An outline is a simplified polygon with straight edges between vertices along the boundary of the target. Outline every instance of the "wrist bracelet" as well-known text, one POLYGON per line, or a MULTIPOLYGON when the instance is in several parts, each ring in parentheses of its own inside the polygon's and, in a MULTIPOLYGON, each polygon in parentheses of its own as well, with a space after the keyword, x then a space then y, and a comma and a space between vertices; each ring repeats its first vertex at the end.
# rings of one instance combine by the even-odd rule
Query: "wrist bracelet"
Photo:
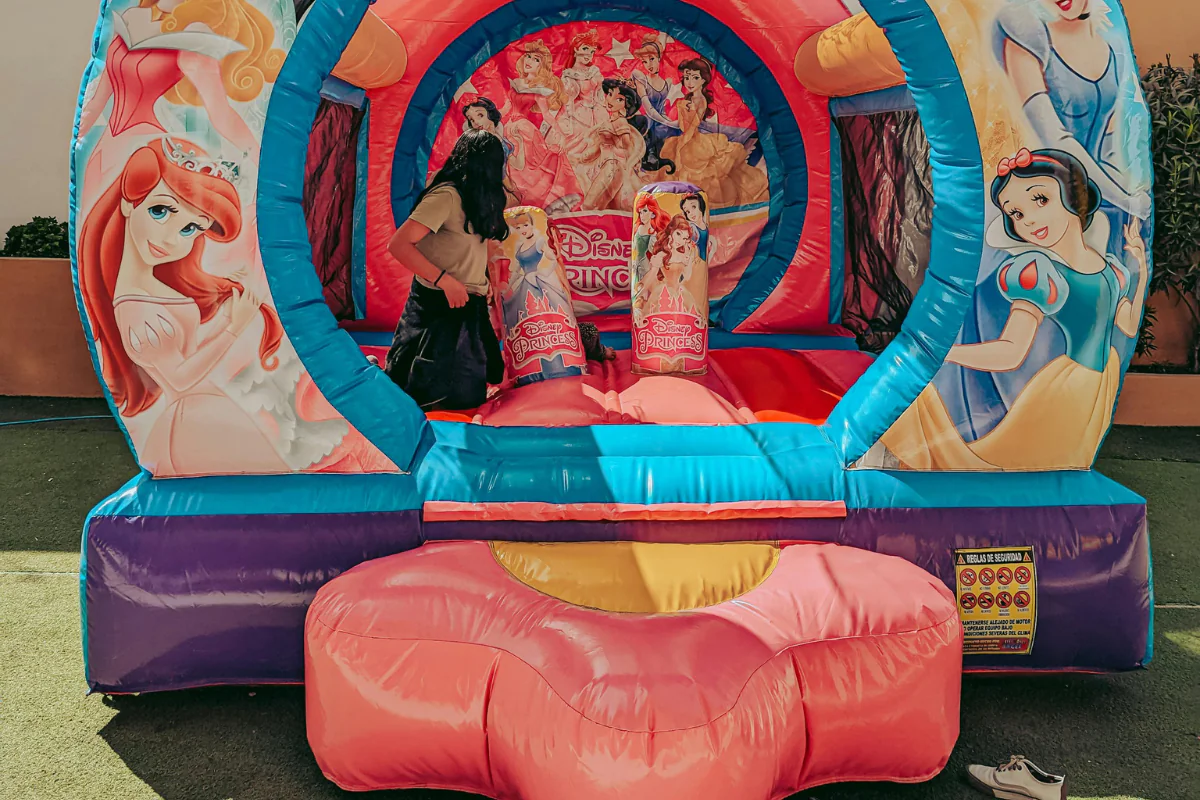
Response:
POLYGON ((439 277, 434 281, 433 286, 438 287, 442 278, 446 275, 446 270, 443 269, 439 275, 439 277))

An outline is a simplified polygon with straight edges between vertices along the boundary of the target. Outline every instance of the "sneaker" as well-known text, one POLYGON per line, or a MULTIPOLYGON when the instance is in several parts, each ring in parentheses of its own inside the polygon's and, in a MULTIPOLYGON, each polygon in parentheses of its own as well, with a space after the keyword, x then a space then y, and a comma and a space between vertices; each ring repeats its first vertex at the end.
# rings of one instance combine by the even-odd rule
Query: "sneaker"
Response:
POLYGON ((1013 755, 1007 763, 995 768, 982 765, 969 765, 967 769, 968 780, 976 788, 990 796, 1004 800, 1067 800, 1065 777, 1049 774, 1020 755, 1013 755))
POLYGON ((376 367, 380 367, 380 363, 378 357, 374 355, 369 355, 365 358, 367 358, 368 363, 376 367))

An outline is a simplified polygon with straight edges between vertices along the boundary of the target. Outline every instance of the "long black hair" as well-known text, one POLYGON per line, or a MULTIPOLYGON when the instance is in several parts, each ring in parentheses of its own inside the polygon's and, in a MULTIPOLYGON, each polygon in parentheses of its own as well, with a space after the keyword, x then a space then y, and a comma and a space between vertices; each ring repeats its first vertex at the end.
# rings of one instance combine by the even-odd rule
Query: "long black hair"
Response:
POLYGON ((414 208, 435 188, 445 185, 452 185, 461 197, 466 221, 464 229, 486 239, 501 241, 507 238, 509 229, 503 215, 506 202, 504 183, 505 155, 501 139, 486 131, 473 129, 467 131, 459 138, 444 165, 417 198, 414 208))
MULTIPOLYGON (((1003 212, 1000 195, 1013 177, 1027 178, 1048 177, 1059 183, 1062 205, 1080 220, 1083 229, 1088 230, 1101 203, 1101 194, 1097 184, 1088 177, 1086 169, 1078 159, 1066 152, 1054 149, 1031 151, 1023 150, 1011 159, 1003 159, 999 167, 998 174, 991 186, 991 200, 1003 212)), ((1017 231, 1009 214, 1004 212, 1003 221, 1006 234, 1014 240, 1024 241, 1017 231)))
POLYGON ((606 96, 615 91, 619 93, 623 100, 625 105, 624 115, 627 120, 633 118, 641 107, 641 100, 635 88, 622 79, 605 78, 602 82, 602 91, 606 96))

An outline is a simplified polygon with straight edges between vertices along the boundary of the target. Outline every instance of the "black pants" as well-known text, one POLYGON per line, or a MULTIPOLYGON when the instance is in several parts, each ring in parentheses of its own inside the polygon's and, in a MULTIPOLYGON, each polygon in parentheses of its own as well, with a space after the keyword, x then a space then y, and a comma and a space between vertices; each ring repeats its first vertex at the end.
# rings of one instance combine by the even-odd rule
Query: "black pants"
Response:
POLYGON ((386 359, 385 370, 391 379, 424 409, 460 410, 477 408, 486 401, 487 385, 502 383, 504 370, 499 344, 491 324, 486 298, 471 293, 466 306, 451 309, 442 290, 428 288, 415 279, 386 359))

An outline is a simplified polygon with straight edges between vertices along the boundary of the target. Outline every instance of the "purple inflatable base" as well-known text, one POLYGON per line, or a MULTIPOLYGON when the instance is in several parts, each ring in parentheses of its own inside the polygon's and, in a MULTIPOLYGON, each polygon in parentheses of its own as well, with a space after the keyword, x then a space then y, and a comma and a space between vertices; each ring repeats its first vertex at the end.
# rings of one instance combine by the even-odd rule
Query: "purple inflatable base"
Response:
POLYGON ((421 523, 419 511, 328 515, 93 517, 85 535, 84 638, 88 683, 92 690, 115 693, 158 691, 208 685, 294 683, 303 681, 303 625, 306 608, 320 586, 357 563, 418 547, 422 541, 466 539, 561 541, 823 541, 864 548, 905 558, 954 585, 953 549, 974 547, 1034 546, 1037 571, 1037 627, 1032 655, 966 656, 966 669, 1117 671, 1138 668, 1146 660, 1151 604, 1149 548, 1144 505, 1011 508, 878 509, 851 511, 845 520, 763 520, 698 523, 421 523))

